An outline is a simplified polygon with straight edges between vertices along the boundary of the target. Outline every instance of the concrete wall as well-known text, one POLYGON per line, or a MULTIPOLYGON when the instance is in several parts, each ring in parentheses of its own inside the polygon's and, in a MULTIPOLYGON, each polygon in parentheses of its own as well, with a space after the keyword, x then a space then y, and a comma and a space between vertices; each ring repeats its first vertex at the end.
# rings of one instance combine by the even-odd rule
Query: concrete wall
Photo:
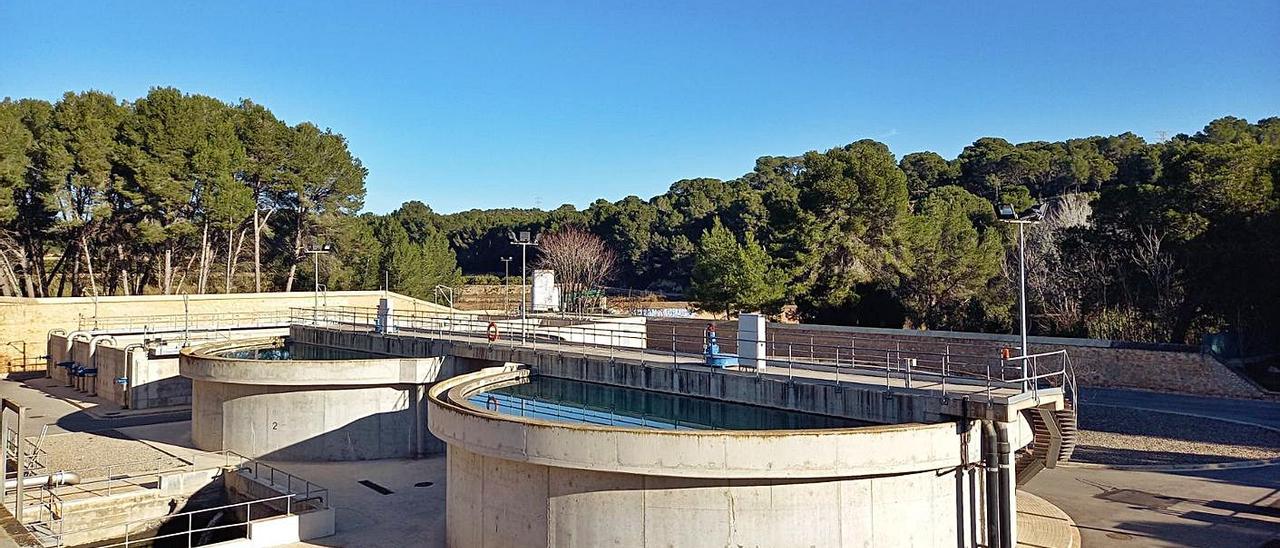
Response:
POLYGON ((593 547, 598 546, 706 547, 743 546, 979 546, 982 534, 982 507, 970 504, 979 499, 980 472, 958 468, 872 477, 802 481, 681 478, 613 473, 553 467, 487 457, 451 445, 448 452, 446 537, 450 546, 498 547, 521 546, 593 547))
POLYGON ((156 522, 149 524, 131 523, 128 532, 134 536, 152 532, 163 524, 163 517, 175 511, 181 511, 189 501, 206 500, 194 504, 207 506, 218 501, 222 491, 220 468, 186 472, 179 472, 163 476, 157 485, 146 489, 126 490, 109 495, 86 497, 65 497, 62 506, 62 529, 65 533, 63 544, 74 546, 106 539, 123 538, 126 532, 126 523, 155 518, 156 522))
MULTIPOLYGON (((179 375, 179 361, 177 357, 151 357, 146 349, 135 346, 150 337, 163 337, 167 334, 96 337, 88 333, 65 334, 51 333, 46 346, 50 365, 69 360, 98 368, 98 376, 79 382, 92 383, 79 387, 84 391, 123 407, 138 409, 191 405, 191 380, 179 375), (128 378, 129 385, 122 385, 115 382, 117 378, 128 378), (68 349, 68 336, 73 338, 68 349)), ((266 329, 241 330, 220 333, 218 339, 276 335, 283 335, 288 331, 276 328, 266 329)), ((49 371, 51 377, 66 384, 71 384, 66 369, 55 367, 49 371)), ((195 340, 211 335, 194 331, 191 335, 195 340)))
POLYGON ((447 538, 451 546, 976 546, 983 542, 981 471, 963 464, 979 460, 979 443, 955 424, 915 425, 810 431, 693 432, 611 428, 548 422, 493 413, 460 403, 482 384, 520 373, 487 371, 441 382, 431 391, 429 416, 432 432, 448 443, 447 538))
POLYGON ((620 347, 641 348, 646 347, 646 318, 642 317, 632 318, 613 318, 597 321, 577 323, 561 327, 539 327, 538 332, 560 337, 566 341, 596 345, 608 345, 620 347))
POLYGON ((286 460, 355 460, 415 457, 442 451, 444 446, 427 434, 424 399, 427 386, 436 381, 444 361, 440 358, 395 358, 348 360, 248 360, 220 357, 216 353, 233 348, 259 346, 271 341, 260 339, 206 345, 183 350, 180 359, 180 373, 193 382, 192 433, 195 446, 210 451, 229 449, 251 458, 286 460))
MULTIPOLYGON (((0 373, 6 372, 11 359, 17 361, 23 357, 23 344, 26 349, 26 358, 33 361, 44 354, 47 335, 51 329, 76 330, 83 319, 135 316, 195 314, 271 312, 285 312, 292 307, 313 307, 313 293, 295 292, 188 295, 164 295, 41 298, 0 297, 0 373)), ((327 293, 325 300, 328 306, 376 307, 378 300, 385 295, 380 291, 344 291, 327 293)), ((446 311, 445 307, 394 293, 389 293, 396 310, 403 313, 417 310, 446 311)))
MULTIPOLYGON (((198 448, 209 451, 228 449, 251 458, 300 461, 405 458, 420 456, 415 435, 419 428, 426 434, 419 385, 375 386, 260 386, 196 380, 193 387, 192 426, 193 441, 198 448)), ((421 454, 440 453, 444 448, 438 441, 423 440, 421 454)))
MULTIPOLYGON (((255 521, 249 525, 246 538, 215 544, 224 548, 230 546, 263 547, 284 545, 333 535, 335 531, 335 510, 314 501, 299 504, 280 499, 253 505, 253 515, 249 516, 246 511, 237 509, 238 518, 246 521, 251 516, 255 521)), ((280 488, 240 472, 224 474, 224 484, 229 504, 273 498, 285 494, 280 488)), ((294 500, 302 500, 301 495, 294 500)))
MULTIPOLYGON (((1261 397, 1261 391, 1217 360, 1192 346, 1052 337, 1029 337, 1032 353, 1066 349, 1080 384, 1086 386, 1129 388, 1244 398, 1261 397)), ((903 354, 933 352, 972 357, 972 361, 997 359, 1002 348, 1017 348, 1020 339, 1015 335, 978 333, 770 323, 768 327, 769 351, 776 356, 786 356, 789 344, 797 359, 809 358, 811 343, 818 346, 813 352, 818 359, 834 359, 834 347, 844 347, 841 359, 848 360, 851 346, 869 355, 888 349, 901 349, 903 354)), ((651 348, 670 350, 672 332, 676 333, 678 349, 684 352, 701 352, 700 338, 707 321, 668 319, 650 319, 648 329, 651 348)), ((723 351, 736 352, 737 322, 715 322, 723 351)))

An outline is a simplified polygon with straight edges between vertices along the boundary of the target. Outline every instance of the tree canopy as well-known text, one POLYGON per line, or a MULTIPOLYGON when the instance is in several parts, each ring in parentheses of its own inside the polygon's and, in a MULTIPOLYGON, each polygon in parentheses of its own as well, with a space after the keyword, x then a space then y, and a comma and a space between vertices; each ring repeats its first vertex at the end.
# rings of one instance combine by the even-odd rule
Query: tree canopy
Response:
POLYGON ((386 215, 362 213, 367 171, 341 134, 308 122, 289 124, 249 98, 235 104, 162 86, 128 102, 99 91, 69 92, 56 102, 28 99, 0 101, 0 294, 35 296, 290 290, 320 284, 332 289, 382 287, 427 298, 436 286, 461 284, 461 273, 502 272, 500 257, 512 255, 508 230, 550 231, 580 226, 617 258, 608 283, 691 297, 710 311, 772 310, 793 303, 800 318, 821 322, 947 329, 1013 330, 1016 232, 993 219, 992 203, 1047 204, 1047 220, 1028 230, 1028 277, 1032 331, 1045 334, 1183 342, 1226 329, 1250 333, 1253 341, 1280 340, 1280 196, 1280 118, 1211 120, 1198 132, 1151 144, 1134 133, 1018 143, 992 136, 978 138, 951 160, 928 150, 897 157, 883 144, 869 139, 793 156, 763 156, 740 178, 682 178, 660 195, 595 201, 585 209, 491 209, 442 214, 415 200, 386 215), (332 243, 316 273, 307 250, 332 243))

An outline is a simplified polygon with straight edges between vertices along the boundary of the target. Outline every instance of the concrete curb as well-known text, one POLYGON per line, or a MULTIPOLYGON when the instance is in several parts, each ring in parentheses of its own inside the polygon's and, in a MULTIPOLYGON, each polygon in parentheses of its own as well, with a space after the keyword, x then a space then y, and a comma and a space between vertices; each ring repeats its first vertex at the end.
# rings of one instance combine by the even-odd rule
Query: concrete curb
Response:
MULTIPOLYGON (((1098 469, 1136 471, 1169 472, 1227 470, 1257 468, 1276 465, 1280 465, 1280 457, 1213 463, 1158 465, 1113 465, 1090 463, 1078 463, 1070 462, 1058 465, 1065 468, 1098 469)), ((1180 412, 1146 407, 1139 407, 1109 404, 1085 404, 1101 407, 1128 409, 1225 422, 1254 427, 1280 434, 1280 429, 1266 425, 1245 421, 1201 414, 1180 412)))

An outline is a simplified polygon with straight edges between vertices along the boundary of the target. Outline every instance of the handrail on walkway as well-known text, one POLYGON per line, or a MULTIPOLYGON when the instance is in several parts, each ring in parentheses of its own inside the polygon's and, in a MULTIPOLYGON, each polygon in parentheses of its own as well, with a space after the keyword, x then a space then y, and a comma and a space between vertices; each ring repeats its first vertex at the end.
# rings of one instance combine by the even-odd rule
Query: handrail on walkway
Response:
MULTIPOLYGON (((729 352, 742 345, 766 343, 766 369, 786 368, 788 379, 800 378, 834 380, 837 386, 854 375, 881 377, 888 391, 897 387, 941 390, 943 395, 974 395, 963 387, 979 386, 990 400, 998 391, 1001 396, 1028 394, 1038 402, 1044 390, 1061 389, 1074 400, 1074 381, 1065 349, 1014 357, 980 355, 967 348, 954 351, 948 343, 940 349, 926 349, 897 342, 888 345, 848 338, 848 344, 818 343, 811 337, 810 342, 724 338, 720 343, 729 352)), ((662 329, 625 316, 533 315, 526 320, 516 316, 492 315, 464 312, 398 312, 390 315, 390 323, 398 334, 472 340, 483 344, 533 348, 553 347, 561 351, 606 352, 610 360, 622 356, 638 357, 644 362, 654 355, 670 362, 673 368, 703 363, 703 334, 681 334, 674 325, 662 329), (490 325, 496 326, 501 336, 491 341, 490 325), (560 325, 543 325, 553 318, 560 325)), ((292 308, 293 324, 373 331, 379 328, 377 309, 357 307, 292 308)), ((755 367, 737 367, 729 371, 762 374, 755 367)))

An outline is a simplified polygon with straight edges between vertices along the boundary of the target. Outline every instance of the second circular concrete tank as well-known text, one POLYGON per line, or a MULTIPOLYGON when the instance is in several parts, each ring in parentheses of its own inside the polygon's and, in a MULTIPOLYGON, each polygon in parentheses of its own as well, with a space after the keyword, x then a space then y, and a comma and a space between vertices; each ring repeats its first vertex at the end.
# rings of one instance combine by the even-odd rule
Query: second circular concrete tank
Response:
POLYGON ((976 468, 980 455, 978 439, 954 422, 793 430, 677 430, 596 425, 547 417, 518 416, 473 403, 472 398, 493 388, 527 381, 528 370, 493 369, 441 381, 429 393, 429 427, 448 446, 447 537, 451 546, 976 546, 982 541, 982 493, 976 468))

